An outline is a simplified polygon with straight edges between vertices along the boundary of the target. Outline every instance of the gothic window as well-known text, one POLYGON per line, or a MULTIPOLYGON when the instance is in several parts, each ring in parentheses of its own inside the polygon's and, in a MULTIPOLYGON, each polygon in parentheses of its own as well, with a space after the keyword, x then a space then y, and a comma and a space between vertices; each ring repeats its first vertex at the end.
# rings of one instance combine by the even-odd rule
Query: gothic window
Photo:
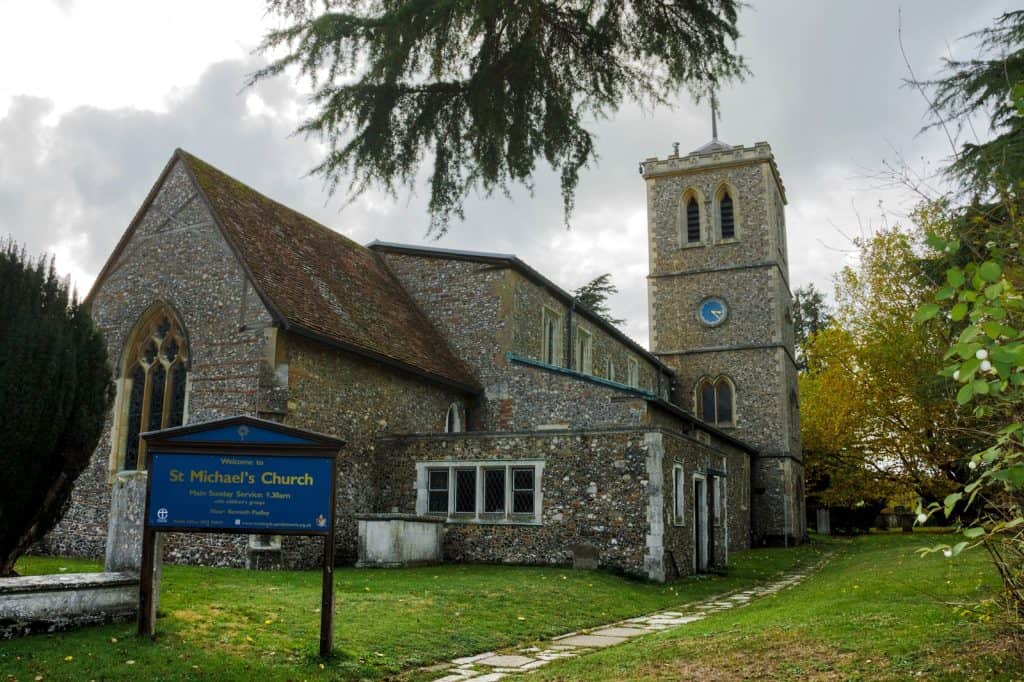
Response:
POLYGON ((562 316, 549 308, 544 306, 542 316, 542 351, 541 360, 550 365, 562 365, 562 316))
POLYGON ((686 239, 687 243, 695 243, 700 241, 700 223, 699 206, 695 197, 690 197, 686 204, 686 239))
POLYGON ((123 430, 124 438, 119 468, 129 470, 143 468, 145 464, 145 450, 140 438, 142 432, 178 426, 183 423, 185 412, 188 353, 186 337, 182 327, 174 315, 163 306, 153 309, 140 320, 125 352, 125 384, 122 398, 127 400, 126 409, 121 409, 127 420, 123 430))
POLYGON ((735 237, 735 224, 733 200, 730 194, 726 191, 721 198, 719 202, 719 206, 721 233, 722 239, 731 239, 735 237))
POLYGON ((703 200, 700 194, 695 188, 691 187, 683 192, 679 206, 679 239, 682 246, 700 245, 702 241, 703 209, 703 200))
POLYGON ((731 426, 734 421, 734 392, 732 382, 727 377, 720 377, 714 381, 708 378, 701 379, 698 383, 696 400, 698 416, 707 422, 721 426, 731 426))
POLYGON ((460 413, 458 404, 452 403, 449 407, 446 414, 445 425, 445 433, 457 433, 463 431, 461 415, 460 413))
POLYGON ((574 369, 585 374, 593 374, 592 351, 592 337, 591 333, 581 328, 577 327, 575 332, 574 347, 574 369))
POLYGON ((630 356, 627 360, 627 385, 634 388, 639 388, 639 362, 634 358, 630 356))

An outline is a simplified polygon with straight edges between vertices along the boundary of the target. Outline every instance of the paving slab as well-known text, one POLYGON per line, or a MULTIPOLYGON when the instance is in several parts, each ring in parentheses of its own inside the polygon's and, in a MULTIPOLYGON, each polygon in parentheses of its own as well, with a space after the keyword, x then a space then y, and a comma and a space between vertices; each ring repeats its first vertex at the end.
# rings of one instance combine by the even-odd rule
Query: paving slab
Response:
POLYGON ((472 656, 453 659, 450 663, 457 665, 465 665, 474 663, 482 659, 494 656, 496 652, 490 651, 472 656))
POLYGON ((599 630, 593 631, 592 630, 591 635, 616 637, 633 637, 644 634, 648 634, 646 630, 640 628, 622 627, 610 627, 599 630))
POLYGON ((624 642, 628 638, 622 637, 613 637, 593 635, 578 635, 562 641, 583 646, 603 648, 624 642))
POLYGON ((476 665, 484 665, 492 667, 511 668, 518 668, 532 662, 536 659, 527 656, 509 655, 497 655, 476 661, 476 665))

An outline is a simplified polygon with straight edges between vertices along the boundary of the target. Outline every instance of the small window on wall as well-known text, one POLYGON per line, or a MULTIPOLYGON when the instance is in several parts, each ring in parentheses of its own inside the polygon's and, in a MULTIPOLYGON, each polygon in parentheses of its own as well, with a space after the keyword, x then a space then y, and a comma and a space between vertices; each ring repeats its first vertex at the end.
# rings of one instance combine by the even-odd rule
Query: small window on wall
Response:
POLYGON ((720 426, 731 426, 734 422, 734 393, 732 383, 725 377, 721 377, 714 381, 707 378, 702 379, 698 382, 697 393, 697 412, 699 417, 705 421, 720 426))
POLYGON ((455 487, 454 512, 458 514, 472 514, 477 512, 476 481, 477 472, 475 468, 469 469, 455 469, 455 487))
POLYGON ((639 388, 639 363, 635 358, 629 357, 627 360, 627 385, 635 388, 639 388))
POLYGON ((685 484, 684 470, 682 465, 675 465, 673 469, 673 521, 675 525, 684 525, 685 521, 685 500, 684 498, 685 484))
POLYGON ((612 381, 616 381, 615 368, 614 360, 609 356, 606 362, 606 376, 608 380, 612 381))
POLYGON ((445 433, 458 433, 463 431, 462 421, 458 403, 452 403, 447 410, 445 422, 445 433))
POLYGON ((453 522, 507 523, 536 523, 540 518, 540 482, 543 465, 542 461, 521 461, 450 462, 446 463, 420 462, 416 464, 419 476, 425 476, 426 486, 418 490, 417 513, 439 514, 451 518, 453 522))
POLYGON ((588 331, 577 327, 575 335, 574 346, 574 359, 575 369, 580 372, 587 374, 593 374, 592 359, 592 335, 588 331))
POLYGON ((449 473, 448 469, 432 469, 428 471, 428 513, 448 514, 449 488, 449 473))
POLYGON ((542 351, 541 360, 547 364, 559 366, 563 363, 562 340, 562 331, 563 325, 562 316, 549 308, 544 306, 542 316, 542 351))

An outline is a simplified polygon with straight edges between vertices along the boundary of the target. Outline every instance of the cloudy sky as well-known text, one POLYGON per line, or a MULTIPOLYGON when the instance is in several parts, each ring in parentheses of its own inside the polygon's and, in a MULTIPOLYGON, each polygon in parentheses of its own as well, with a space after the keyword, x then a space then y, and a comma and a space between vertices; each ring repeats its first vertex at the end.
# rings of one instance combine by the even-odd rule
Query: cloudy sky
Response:
MULTIPOLYGON (((174 148, 182 147, 271 196, 364 243, 374 240, 426 243, 425 191, 395 198, 369 193, 350 205, 325 195, 320 180, 306 175, 322 151, 317 142, 290 135, 303 114, 306 86, 286 76, 243 91, 244 77, 262 63, 251 52, 266 30, 278 24, 259 0, 180 0, 160 3, 131 0, 0 0, 0 239, 9 233, 33 252, 55 253, 59 268, 87 290, 174 148)), ((926 106, 919 93, 900 87, 907 73, 896 36, 901 13, 906 53, 919 78, 934 74, 943 55, 971 55, 971 45, 957 38, 988 23, 1013 3, 992 1, 882 0, 833 1, 753 0, 741 15, 739 48, 754 75, 722 93, 721 139, 733 145, 770 141, 787 187, 792 283, 831 289, 831 275, 850 258, 848 237, 901 219, 912 204, 909 197, 870 178, 900 156, 918 167, 940 163, 950 150, 941 134, 917 135, 926 106)), ((471 198, 464 223, 454 225, 438 246, 515 253, 570 290, 603 272, 611 272, 621 292, 612 301, 613 313, 627 319, 626 331, 643 344, 647 341, 645 197, 636 162, 650 156, 667 156, 674 141, 686 152, 710 139, 709 114, 683 94, 675 107, 644 112, 631 106, 596 126, 601 161, 581 180, 572 230, 564 229, 556 175, 540 173, 535 194, 471 198)))

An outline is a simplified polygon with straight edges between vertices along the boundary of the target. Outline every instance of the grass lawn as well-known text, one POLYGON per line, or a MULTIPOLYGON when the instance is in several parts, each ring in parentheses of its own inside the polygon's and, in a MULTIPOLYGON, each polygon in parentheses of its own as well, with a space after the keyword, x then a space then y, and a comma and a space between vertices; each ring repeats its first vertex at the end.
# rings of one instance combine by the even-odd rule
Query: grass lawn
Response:
POLYGON ((795 588, 672 631, 668 631, 578 659, 553 664, 538 671, 533 679, 602 681, 635 680, 910 680, 1024 680, 1024 670, 995 626, 964 615, 957 604, 976 602, 997 588, 997 579, 983 552, 971 552, 953 561, 934 554, 921 559, 914 550, 942 539, 933 535, 896 533, 866 536, 838 543, 841 549, 822 571, 795 588))
MULTIPOLYGON (((235 569, 165 566, 156 641, 137 639, 133 623, 87 628, 79 631, 0 642, 0 681, 46 679, 254 679, 380 679, 410 668, 518 644, 680 604, 763 581, 799 563, 817 561, 825 547, 807 546, 792 550, 759 550, 734 554, 728 576, 684 579, 664 586, 599 572, 578 572, 560 568, 465 565, 383 570, 343 568, 336 570, 335 657, 323 665, 317 657, 320 592, 320 572, 251 572, 235 569)), ((58 558, 24 557, 15 568, 23 575, 98 570, 97 562, 58 558)))

